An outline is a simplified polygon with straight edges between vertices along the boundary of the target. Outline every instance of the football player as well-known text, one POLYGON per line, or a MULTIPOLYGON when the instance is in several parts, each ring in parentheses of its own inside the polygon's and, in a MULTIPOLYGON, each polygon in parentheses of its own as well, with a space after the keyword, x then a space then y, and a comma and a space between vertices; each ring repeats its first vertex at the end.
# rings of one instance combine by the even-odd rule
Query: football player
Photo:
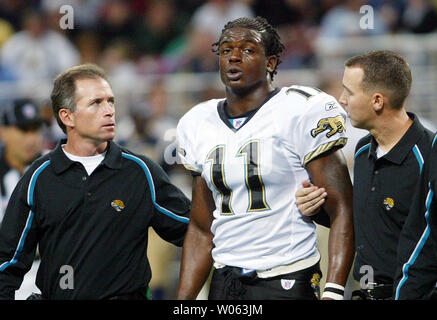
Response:
POLYGON ((306 177, 332 194, 323 206, 330 216, 331 228, 329 239, 329 262, 323 299, 342 299, 345 285, 354 255, 352 212, 352 187, 346 164, 340 150, 346 143, 344 111, 333 97, 317 89, 295 85, 276 89, 272 84, 284 48, 277 33, 264 18, 238 18, 226 24, 219 40, 213 47, 219 56, 220 76, 226 90, 226 98, 210 100, 196 106, 181 118, 177 128, 179 157, 184 165, 194 173, 191 218, 184 244, 178 293, 178 299, 196 299, 214 264, 214 270, 208 299, 318 299, 318 283, 321 277, 319 265, 320 257, 314 223, 300 214, 295 203, 295 192, 306 177))

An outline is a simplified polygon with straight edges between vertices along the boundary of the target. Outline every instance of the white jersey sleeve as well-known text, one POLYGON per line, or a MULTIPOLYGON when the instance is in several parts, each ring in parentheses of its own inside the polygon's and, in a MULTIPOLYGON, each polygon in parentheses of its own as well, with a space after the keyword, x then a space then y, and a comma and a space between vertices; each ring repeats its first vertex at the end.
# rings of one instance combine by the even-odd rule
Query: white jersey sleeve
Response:
MULTIPOLYGON (((335 98, 323 92, 316 92, 316 94, 307 97, 307 104, 304 110, 297 119, 297 122, 293 129, 292 136, 294 140, 294 147, 301 160, 301 164, 305 167, 310 161, 333 148, 346 146, 347 141, 345 120, 347 115, 344 110, 340 105, 335 98)), ((313 88, 304 87, 309 94, 313 88)))
POLYGON ((191 124, 185 119, 181 119, 177 126, 177 154, 178 162, 184 165, 188 170, 197 172, 201 173, 202 169, 201 164, 196 159, 195 146, 196 134, 195 129, 192 122, 191 124))

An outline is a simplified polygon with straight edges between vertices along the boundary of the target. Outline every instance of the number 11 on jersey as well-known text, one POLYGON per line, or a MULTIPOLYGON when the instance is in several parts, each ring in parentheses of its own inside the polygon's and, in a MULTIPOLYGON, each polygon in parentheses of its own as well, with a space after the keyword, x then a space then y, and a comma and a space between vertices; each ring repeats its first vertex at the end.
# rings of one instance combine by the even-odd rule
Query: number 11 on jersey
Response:
MULTIPOLYGON (((251 140, 243 145, 236 154, 237 157, 242 157, 242 161, 244 164, 244 169, 245 184, 248 190, 249 200, 249 204, 247 212, 252 212, 268 210, 270 209, 266 201, 265 188, 261 176, 259 164, 260 156, 260 144, 258 140, 251 140)), ((211 180, 216 189, 221 193, 222 197, 221 205, 222 213, 226 215, 234 214, 231 206, 232 194, 232 189, 226 184, 224 163, 225 149, 225 145, 218 145, 208 155, 206 160, 211 162, 211 180)))

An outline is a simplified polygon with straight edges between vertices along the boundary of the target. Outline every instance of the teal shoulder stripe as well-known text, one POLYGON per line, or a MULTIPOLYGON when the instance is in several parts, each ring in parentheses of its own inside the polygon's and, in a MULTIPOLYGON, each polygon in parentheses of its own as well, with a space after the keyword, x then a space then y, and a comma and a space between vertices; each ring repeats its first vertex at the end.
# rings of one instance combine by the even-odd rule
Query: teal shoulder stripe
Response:
POLYGON ((432 148, 437 140, 437 134, 436 134, 432 142, 432 148))
POLYGON ((150 189, 152 201, 156 209, 160 212, 170 217, 171 218, 180 222, 188 224, 189 222, 189 218, 184 217, 177 215, 176 214, 161 206, 156 202, 156 196, 154 184, 149 168, 147 166, 144 161, 137 157, 123 152, 122 157, 133 161, 137 163, 143 170, 145 174, 150 187, 150 189))
POLYGON ((354 156, 354 159, 360 154, 364 151, 368 149, 369 147, 370 149, 370 143, 369 143, 365 145, 359 149, 357 151, 354 156))
POLYGON ((420 174, 422 172, 423 164, 424 164, 424 160, 422 154, 416 144, 413 148, 413 152, 418 162, 420 170, 420 174))

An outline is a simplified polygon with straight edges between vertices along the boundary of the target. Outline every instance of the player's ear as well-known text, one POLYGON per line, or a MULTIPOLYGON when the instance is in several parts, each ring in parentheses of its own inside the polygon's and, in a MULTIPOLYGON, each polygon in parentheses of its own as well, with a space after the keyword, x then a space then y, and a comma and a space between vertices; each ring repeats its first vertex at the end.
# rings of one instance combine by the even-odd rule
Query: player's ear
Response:
POLYGON ((268 72, 270 73, 274 71, 276 67, 278 62, 278 58, 276 56, 272 55, 272 56, 267 57, 267 65, 266 67, 268 72))
POLYGON ((61 108, 58 113, 59 117, 63 124, 67 127, 74 127, 74 113, 70 110, 65 108, 61 108))

